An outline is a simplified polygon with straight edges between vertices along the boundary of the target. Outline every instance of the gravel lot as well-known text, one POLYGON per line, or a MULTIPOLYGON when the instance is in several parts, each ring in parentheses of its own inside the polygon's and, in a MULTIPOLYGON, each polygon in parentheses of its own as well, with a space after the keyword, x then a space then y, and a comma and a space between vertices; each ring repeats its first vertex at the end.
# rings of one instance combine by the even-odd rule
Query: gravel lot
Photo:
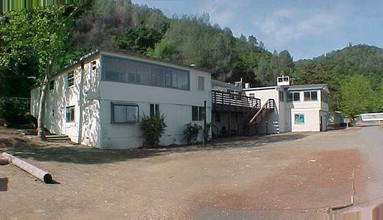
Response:
POLYGON ((376 126, 313 133, 292 133, 250 138, 219 139, 210 144, 166 149, 111 151, 100 150, 77 145, 42 143, 32 141, 22 136, 16 131, 0 127, 0 152, 6 151, 52 174, 57 184, 43 184, 13 165, 0 165, 0 216, 5 218, 30 219, 111 219, 271 219, 283 219, 294 216, 327 215, 326 211, 329 207, 348 206, 351 202, 351 195, 355 196, 354 205, 345 212, 351 212, 383 203, 383 174, 381 170, 383 151, 383 128, 376 126))

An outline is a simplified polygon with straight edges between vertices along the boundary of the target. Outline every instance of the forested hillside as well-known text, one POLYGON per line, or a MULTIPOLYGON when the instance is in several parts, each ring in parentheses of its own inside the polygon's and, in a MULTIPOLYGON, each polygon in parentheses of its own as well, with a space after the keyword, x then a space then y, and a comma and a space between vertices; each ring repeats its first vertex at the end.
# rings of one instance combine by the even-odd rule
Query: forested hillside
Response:
POLYGON ((350 45, 341 50, 333 51, 310 60, 302 60, 295 62, 295 68, 293 76, 295 84, 324 83, 328 84, 331 92, 333 108, 338 110, 342 110, 347 112, 351 111, 350 115, 354 115, 363 112, 379 112, 383 110, 383 49, 372 46, 364 45, 360 45, 352 46, 350 45))
MULTIPOLYGON (((174 61, 187 65, 194 64, 213 73, 213 78, 229 82, 233 82, 242 79, 254 86, 268 86, 275 85, 276 75, 291 75, 294 84, 319 83, 328 83, 333 98, 332 107, 336 110, 342 110, 352 115, 368 111, 383 111, 382 93, 383 63, 383 50, 376 47, 364 45, 348 46, 340 51, 334 51, 312 59, 293 62, 293 58, 287 50, 269 52, 266 45, 254 36, 245 36, 235 37, 229 27, 221 27, 211 22, 208 14, 184 16, 168 18, 159 10, 140 5, 133 4, 129 1, 86 0, 87 5, 79 9, 69 24, 69 38, 64 42, 66 46, 66 53, 60 57, 54 66, 55 70, 68 63, 97 48, 117 48, 129 50, 146 55, 174 61), (349 111, 348 106, 363 106, 357 110, 349 111), (350 100, 358 100, 356 104, 346 103, 350 100), (355 88, 363 84, 359 93, 355 88)), ((5 65, 0 66, 0 95, 5 96, 28 96, 28 86, 32 84, 31 77, 41 75, 37 67, 38 57, 30 56, 26 58, 12 60, 5 65)), ((10 33, 7 27, 11 18, 7 12, 0 27, 0 41, 5 40, 7 36, 1 36, 2 33, 10 33)), ((7 53, 10 49, 0 44, 0 53, 7 53)), ((24 13, 24 18, 32 11, 21 11, 16 13, 24 13)))

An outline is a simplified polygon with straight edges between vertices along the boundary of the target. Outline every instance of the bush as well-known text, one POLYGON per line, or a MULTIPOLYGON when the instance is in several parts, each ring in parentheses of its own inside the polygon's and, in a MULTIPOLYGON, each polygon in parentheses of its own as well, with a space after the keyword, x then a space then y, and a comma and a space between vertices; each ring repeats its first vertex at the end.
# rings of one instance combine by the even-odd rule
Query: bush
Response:
POLYGON ((160 114, 161 113, 157 113, 152 117, 151 117, 144 115, 142 118, 141 122, 140 127, 143 133, 144 139, 144 146, 153 147, 158 147, 160 138, 163 134, 164 133, 167 126, 165 122, 165 116, 160 114))
POLYGON ((183 132, 184 137, 183 140, 188 144, 192 144, 190 143, 196 142, 198 135, 200 129, 201 131, 202 127, 195 124, 189 123, 185 125, 185 128, 183 132))
POLYGON ((5 123, 10 124, 8 123, 15 124, 21 124, 25 123, 26 119, 25 117, 26 113, 25 106, 24 108, 24 103, 18 100, 14 99, 10 99, 6 98, 8 99, 0 99, 0 119, 2 119, 5 123))

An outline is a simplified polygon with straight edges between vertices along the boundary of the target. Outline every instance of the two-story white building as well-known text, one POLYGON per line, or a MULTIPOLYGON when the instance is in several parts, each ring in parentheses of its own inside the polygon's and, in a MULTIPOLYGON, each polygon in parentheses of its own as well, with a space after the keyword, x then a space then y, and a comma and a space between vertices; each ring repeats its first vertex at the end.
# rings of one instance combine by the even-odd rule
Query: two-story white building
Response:
MULTIPOLYGON (((167 62, 119 50, 97 50, 81 59, 77 62, 66 67, 53 76, 49 86, 49 93, 46 105, 45 126, 51 133, 68 135, 73 142, 105 149, 123 149, 139 147, 144 143, 139 123, 143 115, 151 116, 158 112, 166 116, 165 122, 167 126, 165 133, 160 140, 160 145, 182 144, 184 125, 191 122, 202 126, 205 112, 207 124, 211 121, 211 74, 197 69, 167 62), (203 110, 206 104, 206 111, 203 110)), ((39 87, 34 87, 31 92, 31 113, 37 117, 39 87)), ((202 141, 202 133, 197 140, 202 141)))
POLYGON ((266 106, 271 100, 273 110, 263 119, 257 124, 257 133, 261 133, 266 134, 284 132, 317 131, 322 131, 327 130, 327 125, 329 117, 329 105, 328 107, 329 91, 326 84, 291 85, 287 76, 281 76, 283 77, 278 77, 276 86, 252 88, 244 89, 246 95, 252 97, 258 97, 261 101, 261 105, 266 106))

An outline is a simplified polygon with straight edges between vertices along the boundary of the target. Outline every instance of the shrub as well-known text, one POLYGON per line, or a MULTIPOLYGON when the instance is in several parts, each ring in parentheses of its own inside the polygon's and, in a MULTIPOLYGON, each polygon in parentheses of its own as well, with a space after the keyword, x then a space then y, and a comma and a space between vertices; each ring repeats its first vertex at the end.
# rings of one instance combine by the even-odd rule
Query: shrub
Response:
POLYGON ((201 131, 202 127, 195 124, 189 123, 185 125, 185 128, 183 132, 184 137, 183 140, 188 144, 192 144, 190 143, 196 142, 198 135, 200 129, 201 131))
POLYGON ((20 101, 15 99, 3 98, 5 99, 0 99, 0 119, 2 119, 7 123, 17 124, 21 124, 25 122, 25 117, 26 111, 23 105, 25 104, 20 101))
POLYGON ((141 122, 140 127, 143 133, 144 139, 144 146, 153 147, 158 147, 159 145, 160 138, 163 134, 164 133, 167 126, 165 122, 165 116, 160 114, 161 113, 157 113, 152 117, 151 117, 144 115, 142 118, 141 122))

